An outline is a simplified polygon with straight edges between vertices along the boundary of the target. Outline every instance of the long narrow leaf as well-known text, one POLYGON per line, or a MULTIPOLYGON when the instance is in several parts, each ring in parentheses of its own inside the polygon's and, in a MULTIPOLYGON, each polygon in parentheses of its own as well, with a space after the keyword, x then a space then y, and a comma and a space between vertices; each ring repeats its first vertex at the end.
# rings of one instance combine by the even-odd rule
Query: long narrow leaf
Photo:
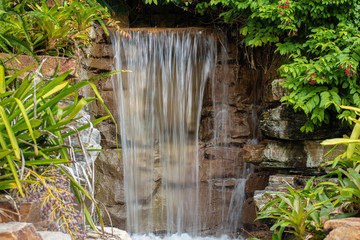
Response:
POLYGON ((2 119, 8 134, 12 147, 14 151, 15 156, 17 160, 20 160, 20 151, 16 138, 12 129, 11 126, 4 109, 1 105, 0 108, 0 115, 2 119))
POLYGON ((6 90, 5 81, 4 67, 1 64, 0 67, 0 94, 4 94, 6 90))
MULTIPOLYGON (((6 158, 10 167, 11 172, 17 187, 22 197, 24 197, 24 193, 22 189, 16 168, 13 162, 13 161, 9 155, 7 155, 6 158)), ((6 143, 0 131, 0 145, 1 145, 3 149, 7 149, 6 143)))
POLYGON ((38 153, 38 149, 36 139, 33 131, 32 126, 28 117, 25 109, 23 105, 19 99, 15 98, 14 99, 17 103, 21 112, 22 112, 23 118, 24 119, 26 123, 30 134, 34 143, 34 149, 36 156, 38 153))

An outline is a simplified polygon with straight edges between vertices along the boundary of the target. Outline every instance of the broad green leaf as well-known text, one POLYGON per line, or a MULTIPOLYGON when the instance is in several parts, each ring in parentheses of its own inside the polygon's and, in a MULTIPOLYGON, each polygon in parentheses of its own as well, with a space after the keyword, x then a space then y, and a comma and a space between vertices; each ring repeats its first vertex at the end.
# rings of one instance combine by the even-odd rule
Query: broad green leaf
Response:
POLYGON ((87 103, 87 102, 83 97, 76 105, 72 110, 66 120, 70 120, 74 118, 83 108, 87 103))
MULTIPOLYGON (((12 127, 14 131, 14 132, 21 131, 28 129, 28 125, 25 121, 17 123, 13 126, 12 127)), ((32 128, 36 128, 40 126, 42 122, 40 119, 30 119, 29 121, 32 128)))

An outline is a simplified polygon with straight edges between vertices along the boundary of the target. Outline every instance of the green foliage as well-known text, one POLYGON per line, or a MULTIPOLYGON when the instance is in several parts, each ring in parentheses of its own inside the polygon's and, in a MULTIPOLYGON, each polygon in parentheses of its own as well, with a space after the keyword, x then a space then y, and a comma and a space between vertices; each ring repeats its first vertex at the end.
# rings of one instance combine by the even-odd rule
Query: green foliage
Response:
MULTIPOLYGON (((339 183, 327 182, 323 182, 312 188, 313 178, 308 181, 304 190, 295 190, 289 187, 289 193, 279 193, 277 197, 263 208, 260 213, 259 219, 270 218, 277 219, 277 222, 271 227, 275 232, 276 237, 272 239, 282 239, 278 235, 286 228, 291 228, 294 235, 298 239, 323 239, 324 235, 322 228, 325 221, 334 218, 342 218, 357 215, 360 209, 360 152, 359 150, 360 142, 359 138, 360 134, 360 121, 350 117, 350 119, 356 123, 350 137, 331 139, 326 140, 321 143, 323 145, 336 145, 330 152, 339 144, 345 144, 348 146, 346 151, 335 159, 324 164, 324 166, 334 168, 329 176, 337 176, 339 183)), ((344 106, 340 106, 342 109, 352 111, 359 115, 360 108, 344 106)))
POLYGON ((335 200, 333 198, 335 191, 330 191, 336 189, 331 183, 322 183, 314 187, 312 186, 314 178, 308 180, 304 190, 296 190, 291 187, 288 187, 289 193, 276 193, 277 197, 266 205, 261 211, 258 219, 263 219, 268 218, 277 220, 275 224, 270 228, 274 231, 273 239, 281 239, 285 228, 290 228, 292 232, 297 239, 308 239, 310 236, 315 239, 321 239, 324 235, 322 230, 324 221, 325 221, 336 215, 332 212, 334 209, 332 202, 335 200))
MULTIPOLYGON (((331 114, 335 113, 339 119, 345 119, 352 113, 346 110, 341 110, 338 105, 351 105, 360 107, 360 90, 357 84, 359 77, 360 45, 360 2, 351 0, 259 0, 209 0, 205 1, 193 1, 194 7, 199 13, 216 10, 221 12, 219 16, 229 23, 236 23, 241 26, 240 33, 245 37, 245 41, 248 46, 257 47, 267 44, 276 45, 276 52, 288 57, 288 61, 279 68, 279 74, 288 80, 282 84, 288 89, 289 95, 281 99, 294 107, 294 109, 304 111, 308 117, 308 122, 303 126, 302 131, 312 131, 315 126, 319 126, 323 123, 329 123, 331 114)), ((181 4, 176 0, 172 0, 177 4, 181 4)))
MULTIPOLYGON (((5 76, 3 67, 0 67, 0 174, 0 190, 17 189, 21 197, 25 196, 23 183, 39 181, 39 177, 43 171, 43 167, 51 164, 69 179, 73 190, 78 201, 82 206, 88 222, 93 225, 90 212, 84 201, 96 203, 92 195, 88 193, 87 189, 78 183, 74 176, 66 171, 65 166, 76 163, 74 158, 69 155, 68 150, 81 147, 71 146, 66 139, 77 132, 67 126, 79 119, 78 114, 85 105, 95 100, 104 103, 94 84, 84 81, 71 85, 68 78, 70 71, 47 80, 40 78, 38 72, 30 74, 20 81, 18 76, 33 66, 29 66, 13 75, 5 76), (94 91, 96 97, 84 98, 79 98, 77 91, 84 86, 90 86, 94 91), (70 100, 73 104, 63 104, 70 100), (26 176, 25 172, 33 173, 26 176), (34 176, 38 177, 37 181, 34 176)), ((90 127, 90 123, 77 128, 78 132, 90 127)), ((95 125, 108 117, 94 120, 91 124, 95 125)), ((101 225, 102 220, 99 214, 101 225)))
MULTIPOLYGON (((34 54, 66 55, 69 56, 73 55, 79 47, 86 45, 90 43, 89 31, 93 21, 97 21, 107 33, 107 29, 101 19, 107 18, 110 19, 110 15, 107 10, 94 0, 79 0, 63 1, 63 5, 56 1, 54 6, 49 7, 47 0, 42 0, 28 1, 22 0, 18 1, 4 0, 0 0, 0 51, 11 53, 23 53, 34 56, 34 54)), ((109 24, 116 25, 115 21, 109 19, 109 24)))

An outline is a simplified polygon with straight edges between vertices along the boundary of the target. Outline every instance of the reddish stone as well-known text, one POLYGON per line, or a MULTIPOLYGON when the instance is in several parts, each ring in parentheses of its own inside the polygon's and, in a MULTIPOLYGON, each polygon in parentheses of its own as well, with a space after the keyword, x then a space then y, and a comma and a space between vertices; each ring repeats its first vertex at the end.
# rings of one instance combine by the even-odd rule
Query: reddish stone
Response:
POLYGON ((0 223, 5 223, 14 221, 25 222, 29 222, 33 223, 37 230, 43 230, 47 229, 48 225, 47 221, 44 219, 40 218, 40 213, 41 203, 39 202, 29 202, 21 203, 17 211, 9 201, 0 201, 0 209, 2 209, 3 213, 2 215, 0 212, 0 223))
POLYGON ((258 172, 251 174, 246 183, 245 188, 245 193, 248 194, 253 194, 255 190, 263 190, 268 185, 269 181, 269 172, 258 172))
POLYGON ((241 148, 221 147, 213 147, 205 150, 204 155, 205 159, 201 162, 200 171, 200 177, 201 181, 207 181, 208 179, 221 178, 237 178, 241 177, 240 174, 242 172, 243 164, 241 161, 241 148))
MULTIPOLYGON (((55 74, 55 71, 58 65, 60 65, 58 73, 61 74, 70 70, 73 70, 71 74, 76 76, 78 70, 78 66, 74 59, 70 58, 61 57, 47 56, 37 56, 40 63, 46 59, 42 66, 42 73, 45 77, 49 77, 55 74)), ((0 58, 5 60, 6 59, 11 59, 13 60, 5 61, 7 70, 8 69, 10 74, 12 74, 19 70, 31 65, 36 65, 24 73, 19 76, 23 78, 32 71, 36 71, 39 67, 35 60, 31 56, 25 55, 19 55, 16 57, 18 61, 16 61, 8 54, 4 53, 0 53, 0 58)))
POLYGON ((331 231, 324 240, 360 240, 360 227, 348 227, 344 226, 344 227, 337 228, 331 231))
POLYGON ((263 154, 265 149, 265 145, 244 145, 243 150, 243 159, 245 162, 256 163, 260 163, 262 160, 263 154))
POLYGON ((352 217, 348 218, 340 219, 334 219, 326 221, 324 225, 324 231, 327 232, 328 232, 341 227, 356 227, 360 228, 360 218, 352 217))
POLYGON ((8 222, 10 223, 1 223, 0 226, 0 239, 5 240, 42 240, 42 239, 38 233, 37 233, 35 228, 32 223, 8 222))

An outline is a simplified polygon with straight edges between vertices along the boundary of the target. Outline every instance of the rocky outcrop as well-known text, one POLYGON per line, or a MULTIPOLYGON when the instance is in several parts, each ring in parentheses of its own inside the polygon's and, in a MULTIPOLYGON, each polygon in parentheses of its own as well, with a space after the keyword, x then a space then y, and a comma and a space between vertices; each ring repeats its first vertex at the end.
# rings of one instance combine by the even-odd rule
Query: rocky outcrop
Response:
POLYGON ((302 112, 296 112, 290 107, 285 104, 281 104, 280 106, 268 110, 263 113, 260 118, 260 128, 264 136, 271 138, 287 140, 313 140, 333 138, 341 136, 349 130, 348 127, 338 127, 342 125, 336 121, 328 125, 324 125, 321 127, 316 128, 313 132, 302 132, 300 129, 308 120, 306 115, 302 112))
POLYGON ((105 225, 112 225, 125 229, 126 218, 125 199, 123 185, 123 172, 122 165, 118 156, 118 153, 116 149, 108 149, 99 153, 99 155, 95 162, 95 197, 98 201, 102 203, 100 206, 102 208, 104 221, 105 225), (109 216, 111 219, 110 221, 109 216))
POLYGON ((319 174, 319 168, 321 164, 333 159, 341 154, 347 149, 341 145, 332 150, 333 146, 322 146, 320 140, 293 141, 277 140, 270 140, 261 145, 244 145, 244 161, 258 165, 263 168, 272 169, 282 169, 293 173, 302 174, 319 174))

